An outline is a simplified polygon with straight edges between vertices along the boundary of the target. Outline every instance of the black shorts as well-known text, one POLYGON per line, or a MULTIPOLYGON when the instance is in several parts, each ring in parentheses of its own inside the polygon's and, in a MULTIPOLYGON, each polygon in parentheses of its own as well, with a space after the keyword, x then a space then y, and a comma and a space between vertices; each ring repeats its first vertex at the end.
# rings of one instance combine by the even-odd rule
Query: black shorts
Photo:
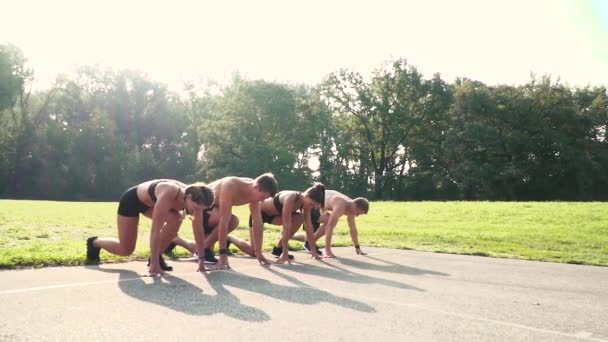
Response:
POLYGON ((319 209, 314 208, 312 209, 311 210, 311 220, 313 228, 313 231, 316 232, 320 226, 320 221, 319 221, 321 214, 319 209))
POLYGON ((137 185, 127 190, 121 197, 119 204, 118 211, 118 215, 129 217, 138 217, 140 213, 146 212, 150 208, 140 201, 137 195, 137 185))
POLYGON ((210 211, 214 208, 212 207, 211 207, 204 210, 203 211, 203 230, 205 234, 205 235, 209 235, 215 228, 216 227, 209 224, 210 211))
MULTIPOLYGON (((275 216, 273 216, 269 215, 262 211, 261 214, 263 223, 272 223, 273 220, 275 216)), ((249 227, 252 227, 252 217, 250 214, 249 219, 249 227)))

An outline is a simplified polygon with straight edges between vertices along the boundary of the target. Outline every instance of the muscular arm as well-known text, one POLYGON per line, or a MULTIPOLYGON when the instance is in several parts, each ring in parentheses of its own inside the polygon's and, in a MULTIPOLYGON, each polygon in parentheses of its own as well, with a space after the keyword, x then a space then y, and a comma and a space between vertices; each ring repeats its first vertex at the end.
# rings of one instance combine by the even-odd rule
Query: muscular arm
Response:
MULTIPOLYGON (((316 246, 316 240, 315 242, 314 232, 311 220, 311 209, 307 207, 304 207, 303 212, 304 220, 304 224, 307 241, 309 242, 310 246, 316 246)), ((311 248, 311 256, 316 259, 320 259, 317 253, 317 248, 311 248)))
POLYGON ((288 239, 290 231, 292 224, 292 214, 294 206, 295 194, 290 193, 284 197, 283 209, 281 213, 281 217, 283 224, 282 236, 281 243, 282 253, 277 262, 282 263, 286 261, 289 262, 288 253, 288 239))
POLYGON ((260 202, 253 202, 249 204, 250 213, 252 220, 253 239, 252 244, 254 248, 256 257, 260 263, 264 265, 268 264, 268 262, 265 258, 262 253, 263 235, 263 227, 261 213, 261 207, 260 202))
POLYGON ((344 207, 337 207, 339 208, 334 208, 329 217, 325 232, 326 236, 326 240, 325 251, 326 249, 325 257, 336 257, 331 250, 331 246, 333 234, 334 229, 340 216, 342 216, 344 212, 344 207))
MULTIPOLYGON (((230 221, 231 216, 232 204, 232 199, 231 195, 232 191, 231 186, 232 184, 227 183, 222 190, 222 194, 219 203, 220 219, 217 227, 218 235, 218 241, 220 250, 226 248, 227 243, 227 239, 228 225, 230 221)), ((219 261, 217 265, 218 268, 223 268, 228 266, 227 254, 219 254, 219 261)), ((209 248, 211 246, 204 246, 205 248, 209 248)))
POLYGON ((228 224, 230 220, 232 205, 231 198, 228 196, 224 196, 220 203, 220 217, 218 225, 218 236, 219 248, 226 248, 226 244, 228 224))
POLYGON ((197 255, 204 256, 204 250, 205 246, 204 245, 205 237, 204 230, 202 226, 202 211, 198 211, 193 213, 192 226, 193 234, 195 239, 196 249, 197 255))
POLYGON ((349 227, 350 233, 351 238, 356 250, 357 254, 363 254, 360 249, 359 245, 358 236, 358 232, 356 226, 355 220, 355 216, 353 215, 349 215, 347 219, 349 227))
POLYGON ((160 270, 158 263, 160 252, 160 232, 167 220, 167 217, 172 206, 173 201, 179 189, 176 185, 162 184, 157 187, 158 191, 157 196, 157 200, 154 206, 152 216, 152 224, 150 236, 150 265, 151 273, 156 273, 157 269, 160 270))

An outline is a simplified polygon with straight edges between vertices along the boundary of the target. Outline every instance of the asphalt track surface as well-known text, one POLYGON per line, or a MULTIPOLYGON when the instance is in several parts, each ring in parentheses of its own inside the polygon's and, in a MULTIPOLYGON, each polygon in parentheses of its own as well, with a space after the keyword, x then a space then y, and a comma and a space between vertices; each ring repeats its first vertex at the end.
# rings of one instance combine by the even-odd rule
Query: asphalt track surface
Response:
POLYGON ((171 262, 175 270, 162 277, 140 277, 147 269, 144 262, 114 263, 91 267, 58 267, 0 272, 0 341, 278 341, 608 341, 608 268, 375 248, 366 248, 367 256, 357 256, 352 248, 335 248, 336 259, 318 261, 310 260, 305 253, 295 252, 296 260, 292 265, 259 266, 253 258, 230 257, 232 270, 198 273, 192 260, 182 259, 171 262))

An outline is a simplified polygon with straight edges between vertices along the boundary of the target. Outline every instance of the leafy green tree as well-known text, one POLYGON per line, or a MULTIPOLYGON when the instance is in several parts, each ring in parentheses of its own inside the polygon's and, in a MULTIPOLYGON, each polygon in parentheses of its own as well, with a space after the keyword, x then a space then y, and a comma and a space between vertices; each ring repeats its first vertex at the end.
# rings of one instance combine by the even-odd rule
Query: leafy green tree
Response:
POLYGON ((230 175, 254 177, 264 172, 273 171, 282 188, 300 189, 310 184, 311 172, 307 164, 310 147, 315 134, 310 123, 311 107, 307 103, 307 90, 287 85, 262 81, 250 81, 236 75, 231 84, 223 89, 222 93, 212 105, 212 110, 204 114, 204 118, 198 133, 202 143, 201 154, 201 177, 206 180, 212 180, 230 175))
POLYGON ((352 128, 352 139, 357 142, 353 147, 359 149, 355 153, 360 158, 354 161, 367 175, 371 175, 375 198, 382 199, 385 190, 389 189, 396 179, 395 174, 408 160, 401 155, 402 150, 407 150, 414 138, 415 133, 430 120, 433 104, 433 97, 430 91, 433 81, 424 80, 419 72, 402 59, 387 62, 381 67, 374 71, 370 81, 366 82, 362 76, 356 72, 343 70, 329 75, 322 84, 322 93, 327 99, 329 105, 336 111, 336 115, 348 122, 346 126, 352 128))
MULTIPOLYGON (((188 147, 188 132, 192 132, 192 123, 187 112, 187 104, 167 90, 166 85, 151 80, 143 73, 137 71, 104 69, 93 67, 83 67, 78 70, 76 79, 72 81, 75 88, 79 93, 78 97, 83 106, 82 111, 89 125, 86 131, 96 135, 87 137, 98 148, 103 148, 96 156, 104 156, 105 160, 121 160, 112 173, 123 182, 122 187, 151 178, 172 178, 183 179, 195 172, 196 153, 189 152, 195 147, 188 147), (99 133, 99 127, 103 127, 103 133, 99 133)), ((99 175, 104 172, 103 166, 100 166, 99 175)), ((90 162, 99 165, 97 160, 91 159, 90 162)))
POLYGON ((2 46, 2 54, 7 56, 11 72, 9 83, 14 87, 9 97, 10 103, 3 113, 3 131, 1 140, 8 142, 0 152, 4 155, 0 158, 6 166, 6 182, 1 185, 7 195, 18 198, 35 196, 39 195, 37 189, 31 186, 33 180, 40 176, 38 148, 37 140, 43 130, 48 112, 48 105, 54 94, 60 90, 56 86, 47 91, 32 95, 31 86, 34 76, 32 69, 27 66, 27 60, 20 49, 12 45, 2 46))
POLYGON ((104 69, 96 66, 80 66, 73 77, 59 76, 51 89, 32 92, 30 88, 34 76, 21 49, 9 44, 0 46, 0 195, 20 198, 81 199, 116 199, 126 187, 150 178, 169 178, 210 181, 227 175, 254 176, 269 171, 275 173, 283 189, 305 189, 313 178, 352 196, 371 195, 377 199, 600 200, 608 200, 608 95, 605 87, 572 88, 544 75, 521 86, 490 86, 464 78, 447 85, 438 74, 427 80, 403 59, 387 61, 367 79, 355 72, 344 70, 330 74, 317 88, 246 79, 237 73, 228 86, 186 84, 187 101, 170 92, 165 84, 150 79, 141 71, 104 69), (318 174, 308 166, 311 161, 318 161, 318 174))
POLYGON ((479 82, 461 80, 456 83, 454 100, 450 113, 452 121, 445 142, 445 158, 448 162, 448 173, 460 188, 465 199, 476 199, 543 200, 556 199, 585 200, 594 198, 593 191, 597 184, 592 170, 603 170, 594 148, 595 139, 601 131, 601 120, 594 120, 580 108, 588 108, 598 95, 579 92, 579 105, 572 89, 557 82, 552 82, 548 75, 540 79, 533 78, 528 84, 518 87, 505 86, 487 87, 479 82))
POLYGON ((585 87, 587 88, 577 89, 574 93, 575 101, 581 116, 585 117, 589 119, 589 134, 584 141, 587 148, 585 155, 589 158, 588 169, 590 176, 593 180, 593 185, 591 191, 591 197, 595 200, 608 200, 608 94, 605 87, 585 87))
POLYGON ((463 79, 456 82, 454 89, 454 99, 450 112, 451 123, 445 139, 444 150, 447 169, 450 176, 459 187, 465 199, 499 199, 504 193, 499 189, 509 183, 509 169, 508 164, 510 156, 505 143, 506 128, 498 115, 504 109, 506 105, 497 103, 492 89, 479 82, 463 79))
POLYGON ((528 115, 531 119, 528 125, 522 129, 527 135, 528 158, 527 162, 529 178, 526 189, 532 199, 550 199, 554 198, 576 200, 588 199, 592 184, 591 179, 588 174, 589 160, 586 156, 587 147, 585 141, 590 138, 591 130, 591 122, 587 117, 580 115, 572 90, 558 81, 554 83, 547 75, 539 80, 534 78, 522 88, 525 98, 530 101, 528 115))
POLYGON ((10 109, 14 106, 25 83, 30 78, 30 70, 24 70, 26 61, 21 50, 12 44, 0 44, 0 112, 6 109, 10 109))
POLYGON ((422 200, 455 199, 459 198, 459 191, 451 176, 445 159, 444 149, 446 148, 445 141, 452 124, 449 114, 449 110, 453 100, 453 87, 444 82, 439 75, 435 75, 431 81, 431 86, 428 93, 432 99, 426 123, 417 127, 408 147, 402 147, 399 152, 399 158, 407 161, 395 170, 398 180, 393 188, 393 199, 410 200, 422 200))

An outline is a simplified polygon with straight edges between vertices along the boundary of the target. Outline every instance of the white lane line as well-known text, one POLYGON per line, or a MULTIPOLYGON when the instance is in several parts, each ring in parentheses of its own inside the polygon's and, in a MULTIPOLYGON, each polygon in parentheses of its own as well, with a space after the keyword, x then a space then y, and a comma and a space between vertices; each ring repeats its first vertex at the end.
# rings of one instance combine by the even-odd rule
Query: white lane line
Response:
MULTIPOLYGON (((608 342, 608 339, 597 338, 591 337, 589 332, 581 332, 574 334, 549 329, 539 328, 511 322, 491 319, 474 315, 449 311, 438 309, 429 308, 419 304, 411 303, 399 303, 378 298, 366 296, 365 300, 370 300, 378 303, 408 307, 465 319, 489 323, 541 333, 596 342, 608 342)), ((85 282, 43 286, 8 290, 0 291, 0 295, 29 292, 65 288, 105 284, 113 284, 137 280, 141 280, 148 277, 137 277, 135 278, 106 280, 89 282, 85 282)), ((188 272, 184 273, 168 273, 172 276, 190 276, 199 275, 199 272, 188 272)), ((239 267, 238 270, 251 269, 259 267, 263 267, 253 263, 251 266, 239 267)), ((315 260, 305 260, 298 263, 310 263, 315 262, 315 260)), ((219 270, 214 272, 225 272, 231 270, 219 270)), ((315 288, 308 285, 301 286, 302 287, 315 288)), ((373 254, 376 255, 389 253, 373 254)))
MULTIPOLYGON (((113 279, 96 281, 60 284, 54 285, 31 287, 6 290, 1 290, 0 295, 31 292, 65 288, 87 286, 105 284, 114 284, 136 280, 151 279, 154 277, 151 277, 146 275, 142 275, 137 277, 122 279, 113 279)), ((171 272, 166 273, 165 276, 176 277, 182 277, 200 275, 204 275, 200 272, 192 271, 190 272, 185 272, 179 273, 171 272)), ((253 263, 251 266, 239 267, 235 271, 244 270, 249 270, 254 268, 265 267, 253 263)), ((234 270, 221 270, 207 271, 210 272, 230 272, 234 270)), ((194 270, 197 264, 193 263, 193 268, 194 270)), ((128 271, 133 271, 129 269, 124 269, 128 271)), ((111 270, 120 270, 114 268, 111 270)), ((160 279, 164 277, 156 277, 160 279)), ((95 272, 95 269, 91 270, 95 272)))
MULTIPOLYGON (((152 277, 144 276, 138 277, 123 279, 116 279, 87 282, 72 283, 52 285, 6 290, 1 290, 0 295, 38 291, 66 288, 84 286, 88 286, 102 284, 109 284, 133 281, 152 277)), ((256 261, 252 259, 253 263, 243 267, 239 266, 235 271, 244 270, 249 270, 254 268, 265 267, 259 265, 256 261)), ((198 275, 202 273, 194 271, 193 272, 175 273, 174 272, 166 273, 166 275, 175 277, 179 276, 198 275)), ((307 259, 302 261, 298 261, 300 264, 316 262, 317 260, 307 259)), ((217 270, 213 271, 207 271, 210 272, 220 272, 233 271, 231 270, 217 270)), ((386 253, 377 253, 376 255, 388 254, 386 253)), ((196 266, 196 263, 192 262, 193 268, 196 266)), ((285 266, 278 264, 272 264, 275 266, 285 266)), ((119 270, 114 268, 111 270, 119 270)), ((90 270, 95 271, 95 268, 90 270)), ((129 269, 124 269, 130 271, 129 269)))
POLYGON ((0 295, 1 295, 30 292, 47 290, 65 288, 85 286, 103 284, 115 284, 121 282, 125 282, 134 280, 141 279, 139 276, 138 278, 134 278, 118 280, 115 279, 111 280, 107 280, 88 282, 73 283, 63 284, 44 286, 33 287, 7 290, 0 291, 0 295))
MULTIPOLYGON (((364 299, 384 304, 409 307, 431 312, 472 320, 501 325, 509 327, 522 329, 536 332, 589 341, 600 342, 608 342, 608 340, 587 336, 581 333, 573 334, 549 329, 539 328, 511 322, 491 319, 473 315, 437 309, 429 308, 419 304, 411 303, 400 303, 373 297, 367 295, 364 299)), ((104 284, 113 284, 143 279, 147 277, 138 277, 132 278, 116 280, 108 280, 55 285, 0 291, 0 295, 56 289, 104 284)), ((184 273, 174 274, 184 277, 198 275, 198 272, 188 272, 184 273)), ((307 285, 299 286, 314 289, 314 287, 307 285)), ((213 272, 225 272, 225 270, 221 270, 213 272)), ((358 298, 350 298, 354 300, 361 300, 358 298)), ((260 267, 255 266, 249 268, 260 267)))

